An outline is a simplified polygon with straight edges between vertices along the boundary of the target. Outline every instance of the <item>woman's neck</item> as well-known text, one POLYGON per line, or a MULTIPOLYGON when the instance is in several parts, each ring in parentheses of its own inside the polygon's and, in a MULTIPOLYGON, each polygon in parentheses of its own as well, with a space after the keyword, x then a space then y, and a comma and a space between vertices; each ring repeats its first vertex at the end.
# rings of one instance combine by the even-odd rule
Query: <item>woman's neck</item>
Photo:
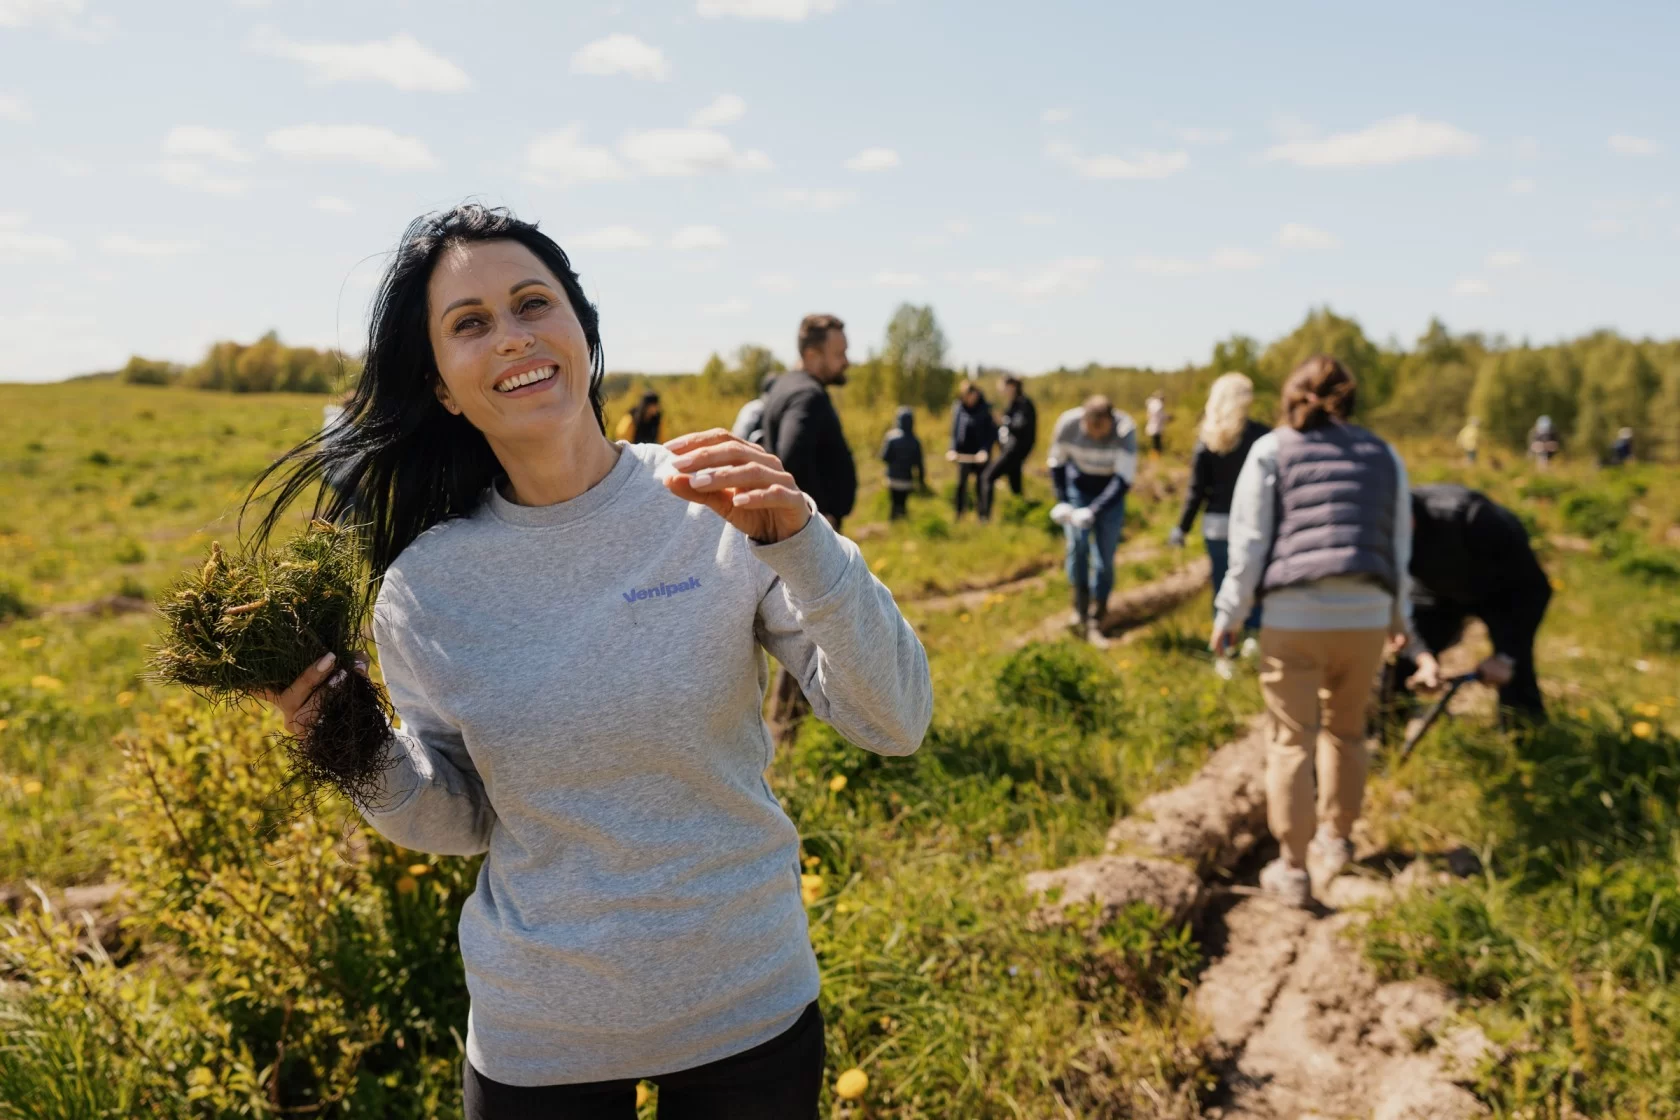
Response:
POLYGON ((586 492, 606 477, 618 460, 621 449, 607 439, 594 424, 592 415, 586 414, 580 431, 566 431, 536 443, 492 446, 508 479, 506 497, 516 504, 526 506, 548 506, 571 500, 586 492))

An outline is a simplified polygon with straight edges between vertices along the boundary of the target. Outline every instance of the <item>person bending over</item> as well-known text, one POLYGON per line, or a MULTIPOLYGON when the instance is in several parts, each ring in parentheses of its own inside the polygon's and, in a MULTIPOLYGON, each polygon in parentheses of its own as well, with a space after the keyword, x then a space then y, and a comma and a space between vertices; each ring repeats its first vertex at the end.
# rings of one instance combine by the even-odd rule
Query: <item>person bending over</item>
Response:
MULTIPOLYGON (((608 441, 601 422, 602 349, 596 313, 561 247, 508 212, 469 204, 413 222, 389 265, 374 307, 365 368, 344 420, 353 437, 307 441, 272 469, 283 481, 264 528, 276 527, 287 505, 336 466, 343 486, 317 498, 317 513, 366 528, 378 590, 373 637, 400 724, 382 788, 358 807, 374 828, 407 849, 485 857, 458 926, 470 1004, 463 1071, 466 1120, 557 1116, 633 1120, 638 1079, 658 1082, 662 1118, 816 1118, 824 1053, 818 974, 799 888, 800 837, 763 777, 774 748, 761 714, 768 652, 797 676, 818 714, 859 747, 894 756, 916 751, 932 713, 927 662, 919 641, 854 545, 828 526, 775 455, 715 429, 656 445, 608 441)), ((329 664, 309 671, 276 700, 294 734, 312 722, 315 690, 346 679, 329 664)))
POLYGON ((1361 812, 1367 770, 1366 715, 1389 636, 1408 633, 1407 573, 1413 539, 1405 467, 1396 451, 1372 433, 1341 419, 1353 413, 1356 381, 1337 359, 1318 354, 1297 367, 1283 386, 1283 425, 1255 442, 1239 475, 1231 509, 1230 567, 1218 593, 1211 646, 1217 654, 1229 650, 1253 601, 1263 598, 1260 684, 1270 723, 1266 775, 1268 823, 1282 851, 1260 876, 1261 888, 1294 905, 1306 906, 1313 896, 1306 860, 1315 853, 1321 879, 1329 879, 1352 858, 1351 829, 1361 812))
POLYGON ((1534 664, 1534 641, 1552 595, 1550 581, 1533 552, 1525 526, 1515 514, 1480 493, 1454 483, 1413 487, 1410 498, 1414 537, 1409 567, 1415 636, 1413 688, 1432 689, 1440 685, 1439 652, 1457 642, 1469 617, 1482 619, 1496 652, 1477 668, 1483 680, 1498 686, 1500 707, 1534 720, 1545 716, 1534 664))
POLYGON ((1106 644, 1100 628, 1114 580, 1114 556, 1123 528, 1126 495, 1137 469, 1137 431, 1129 415, 1114 408, 1106 396, 1092 396, 1081 406, 1065 411, 1055 423, 1047 461, 1057 501, 1050 517, 1063 527, 1066 540, 1066 572, 1073 601, 1072 627, 1094 644, 1106 644))

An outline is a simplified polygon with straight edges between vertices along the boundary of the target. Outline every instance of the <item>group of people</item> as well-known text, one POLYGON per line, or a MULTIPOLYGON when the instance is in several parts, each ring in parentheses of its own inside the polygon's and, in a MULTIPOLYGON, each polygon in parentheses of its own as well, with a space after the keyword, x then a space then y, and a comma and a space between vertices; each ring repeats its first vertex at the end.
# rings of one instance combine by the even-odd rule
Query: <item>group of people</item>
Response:
MULTIPOLYGON (((1528 456, 1539 470, 1547 470, 1560 451, 1562 444, 1552 418, 1544 414, 1539 416, 1527 436, 1526 444, 1528 456)), ((1603 456, 1602 463, 1611 466, 1624 466, 1634 459, 1634 429, 1624 426, 1618 429, 1614 440, 1603 456)), ((1456 441, 1467 465, 1474 466, 1477 461, 1480 445, 1481 427, 1479 418, 1472 416, 1460 430, 1456 441)))

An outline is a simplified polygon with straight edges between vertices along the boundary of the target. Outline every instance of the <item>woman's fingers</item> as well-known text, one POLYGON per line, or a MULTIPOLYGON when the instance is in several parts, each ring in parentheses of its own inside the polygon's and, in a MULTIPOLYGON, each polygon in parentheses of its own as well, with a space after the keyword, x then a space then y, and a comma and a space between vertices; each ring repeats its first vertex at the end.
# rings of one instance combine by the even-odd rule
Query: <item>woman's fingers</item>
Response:
POLYGON ((740 491, 733 496, 732 503, 736 509, 764 509, 783 508, 807 512, 809 508, 802 492, 791 486, 773 485, 757 489, 740 491))
POLYGON ((689 475, 690 484, 698 492, 712 492, 724 489, 743 490, 793 484, 793 476, 773 465, 757 462, 697 469, 689 475))
POLYGON ((673 469, 685 473, 692 473, 703 469, 752 462, 765 464, 780 469, 781 463, 775 456, 759 446, 732 439, 727 441, 696 448, 676 457, 672 463, 673 469))
POLYGON ((664 446, 674 454, 680 456, 696 449, 721 443, 731 442, 747 446, 752 446, 739 439, 726 429, 714 428, 703 431, 683 435, 666 442, 664 446))

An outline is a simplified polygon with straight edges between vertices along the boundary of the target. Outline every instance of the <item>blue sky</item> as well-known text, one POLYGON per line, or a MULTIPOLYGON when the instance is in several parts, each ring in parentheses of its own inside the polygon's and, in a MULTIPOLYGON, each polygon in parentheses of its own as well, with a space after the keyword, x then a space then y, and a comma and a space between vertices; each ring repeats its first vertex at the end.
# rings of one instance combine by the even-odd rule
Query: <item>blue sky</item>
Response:
POLYGON ((757 340, 790 360, 797 319, 815 309, 841 314, 862 357, 900 300, 933 303, 957 361, 1036 370, 1091 361, 1176 366, 1235 330, 1272 339, 1320 302, 1357 317, 1374 337, 1413 339, 1435 313, 1451 326, 1547 340, 1607 325, 1635 335, 1678 333, 1680 4, 1149 4, 989 0, 645 0, 617 3, 252 0, 0 0, 0 380, 42 380, 120 364, 131 353, 193 361, 211 340, 277 329, 287 341, 359 349, 368 297, 384 256, 410 217, 470 197, 515 208, 566 245, 600 309, 609 369, 696 370, 710 352, 757 340))

